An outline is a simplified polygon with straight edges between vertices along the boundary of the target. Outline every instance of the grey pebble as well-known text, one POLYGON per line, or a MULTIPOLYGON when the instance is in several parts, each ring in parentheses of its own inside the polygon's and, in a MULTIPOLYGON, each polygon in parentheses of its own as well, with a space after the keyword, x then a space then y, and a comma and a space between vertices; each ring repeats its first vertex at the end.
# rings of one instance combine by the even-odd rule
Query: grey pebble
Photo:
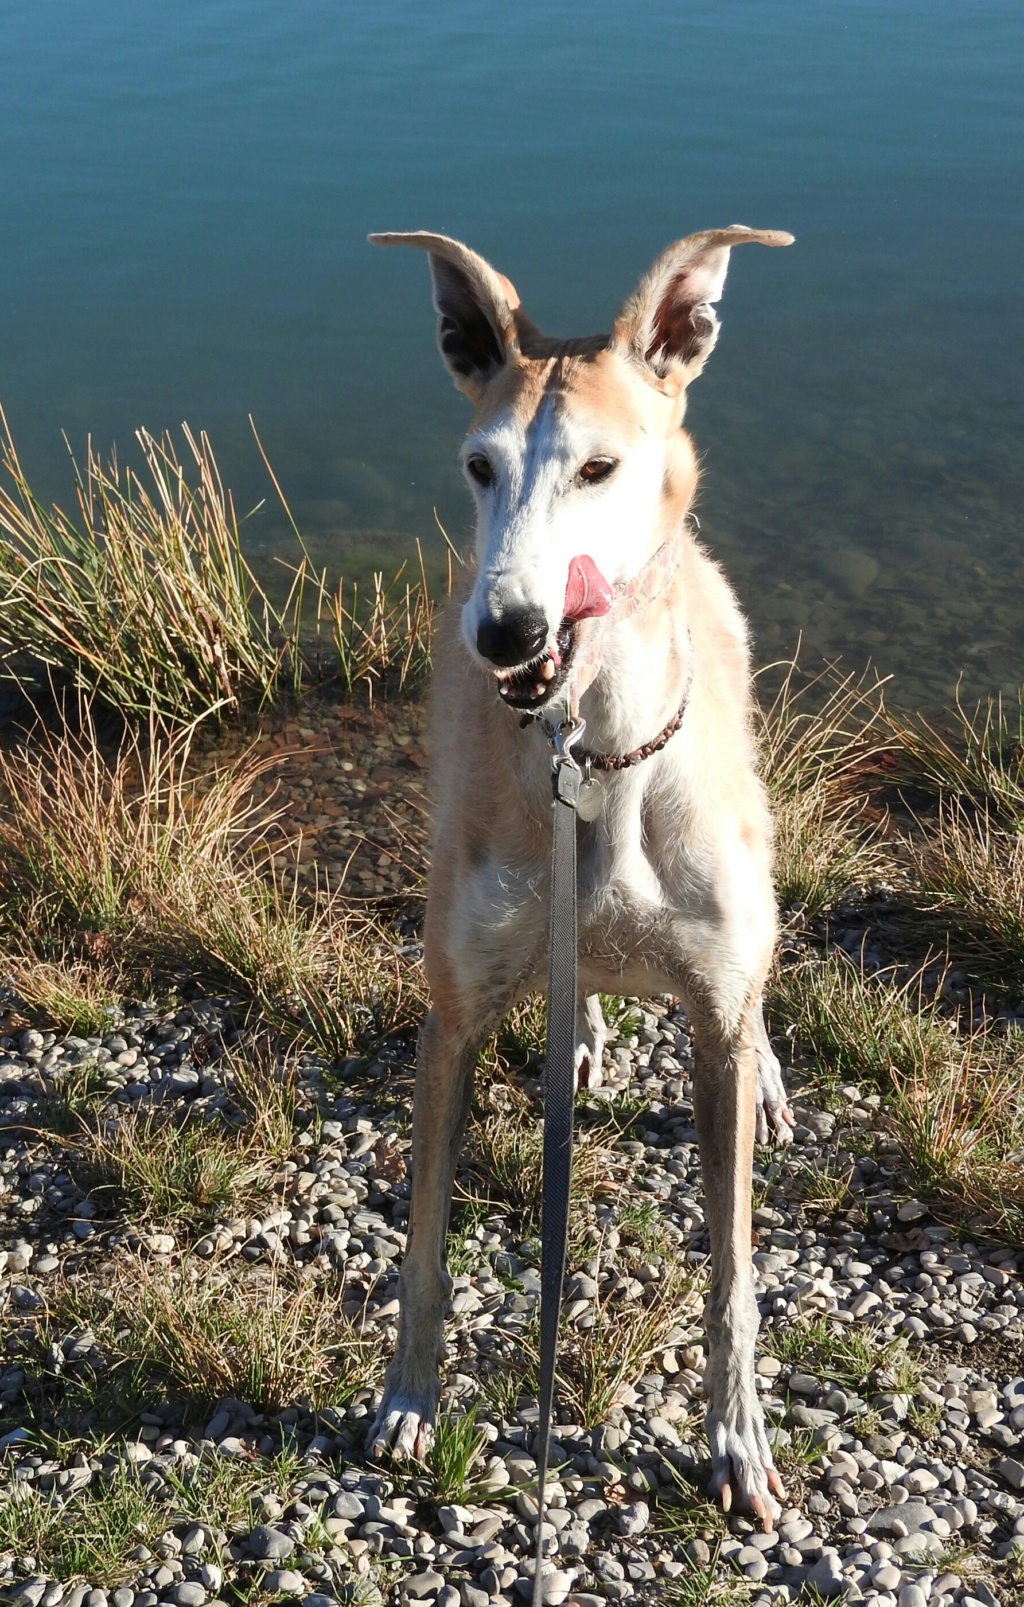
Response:
POLYGON ((250 1556, 257 1559, 280 1560, 290 1557, 295 1548, 295 1541, 289 1536, 270 1526, 258 1524, 251 1532, 245 1544, 245 1548, 250 1556))
POLYGON ((902 1587, 898 1596, 898 1607, 927 1607, 927 1596, 925 1591, 917 1582, 910 1582, 902 1587))
POLYGON ((826 1600, 836 1599, 844 1594, 844 1582, 838 1555, 826 1551, 810 1568, 807 1573, 807 1583, 826 1600))
POLYGON ((24 1581, 8 1599, 14 1607, 38 1607, 47 1588, 49 1581, 43 1577, 35 1577, 24 1581))
POLYGON ((429 1569, 403 1581, 402 1589, 405 1595, 412 1599, 417 1600, 435 1596, 445 1583, 443 1576, 435 1571, 429 1569))
POLYGON ((185 1581, 175 1587, 171 1594, 171 1599, 179 1607, 202 1607, 202 1603, 205 1602, 207 1593, 203 1585, 198 1582, 185 1581))
POLYGON ((868 1520, 868 1528, 873 1534, 892 1535, 899 1537, 915 1534, 927 1523, 931 1522, 936 1515, 932 1508, 921 1502, 908 1501, 877 1510, 868 1520))
MULTIPOLYGON (((306 1582, 302 1575, 296 1571, 287 1569, 268 1571, 261 1580, 262 1587, 268 1592, 296 1595, 305 1590, 306 1582)), ((186 1607, 196 1607, 196 1604, 189 1603, 186 1607)))

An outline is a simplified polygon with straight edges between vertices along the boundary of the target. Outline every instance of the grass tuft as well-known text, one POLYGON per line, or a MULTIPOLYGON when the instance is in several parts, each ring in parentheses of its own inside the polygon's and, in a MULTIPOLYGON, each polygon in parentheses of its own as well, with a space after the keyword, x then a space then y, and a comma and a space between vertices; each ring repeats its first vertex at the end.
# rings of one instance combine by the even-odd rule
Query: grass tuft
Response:
MULTIPOLYGON (((284 602, 274 604, 244 555, 232 494, 224 487, 209 438, 182 425, 182 455, 170 435, 136 431, 141 470, 104 462, 89 443, 83 471, 75 465, 75 513, 44 507, 31 489, 0 408, 0 654, 0 671, 17 678, 46 676, 69 685, 134 720, 156 717, 172 725, 209 714, 220 720, 246 706, 272 704, 285 691, 298 695, 311 676, 335 675, 349 696, 360 686, 370 695, 387 681, 401 691, 420 683, 429 669, 437 608, 417 542, 418 574, 408 579, 404 563, 390 580, 376 572, 367 595, 341 580, 332 592, 326 574, 314 571, 283 492, 258 439, 259 450, 297 541, 299 555, 284 602), (315 598, 315 630, 304 631, 306 600, 315 598), (325 624, 332 643, 331 660, 325 664, 320 653, 325 624)), ((449 546, 448 594, 452 578, 449 546)))
POLYGON ((427 1464, 433 1487, 432 1498, 437 1505, 454 1504, 465 1505, 494 1498, 494 1482, 484 1477, 480 1465, 483 1452, 488 1442, 484 1430, 477 1426, 477 1407, 475 1403, 466 1413, 445 1412, 439 1415, 435 1427, 434 1439, 428 1455, 427 1464))
MULTIPOLYGON (((467 1136, 473 1172, 486 1193, 472 1196, 473 1204, 485 1207, 493 1193, 513 1207, 523 1236, 536 1235, 540 1230, 543 1124, 527 1095, 513 1081, 497 1079, 481 1091, 482 1104, 471 1115, 467 1136)), ((611 1145, 620 1133, 613 1110, 606 1110, 604 1120, 577 1124, 574 1138, 570 1206, 570 1255, 581 1234, 585 1207, 591 1202, 598 1184, 615 1186, 625 1171, 621 1156, 616 1155, 611 1145)))
POLYGON ((84 1170, 92 1179, 92 1189, 101 1200, 108 1196, 133 1225, 148 1222, 180 1232, 201 1232, 229 1210, 252 1198, 267 1172, 267 1159, 254 1133, 243 1143, 209 1123, 188 1119, 178 1121, 164 1115, 149 1113, 101 1121, 77 1143, 84 1170))
POLYGON ((231 494, 224 490, 209 441, 183 425, 184 462, 178 457, 172 438, 137 431, 144 472, 103 463, 89 444, 84 471, 76 471, 77 516, 41 506, 28 483, 1 410, 0 461, 7 483, 0 482, 0 661, 12 666, 26 657, 125 713, 147 718, 152 710, 174 720, 237 708, 244 699, 273 700, 284 683, 297 687, 301 672, 299 633, 305 559, 285 604, 275 609, 244 557, 231 494))
POLYGON ((810 962, 783 970, 773 985, 771 1007, 796 1024, 797 1042, 821 1069, 841 1083, 868 1080, 885 1096, 883 1121, 899 1142, 905 1156, 907 1186, 952 1218, 1019 1243, 1024 1227, 1024 1044, 1018 1034, 1002 1038, 986 1032, 959 1033, 956 1020, 944 1014, 940 1001, 923 997, 919 976, 900 986, 889 974, 871 979, 849 960, 834 954, 824 962, 810 962))
POLYGON ((120 1014, 125 992, 124 981, 108 963, 78 959, 66 951, 53 961, 31 954, 7 961, 12 981, 22 1005, 59 1029, 86 1037, 110 1032, 120 1014))
POLYGON ((910 1356, 908 1340, 902 1336, 886 1336, 883 1330, 869 1326, 832 1325, 825 1317, 815 1317, 800 1323, 765 1329, 763 1337, 766 1351, 784 1363, 799 1364, 800 1368, 853 1392, 861 1392, 877 1379, 879 1388, 912 1392, 919 1381, 921 1370, 910 1356))
POLYGON ((845 895, 876 878, 884 863, 877 826, 867 814, 868 792, 864 774, 890 744, 883 725, 883 682, 828 670, 800 685, 794 658, 773 701, 760 716, 760 769, 769 797, 774 824, 774 867, 778 897, 784 910, 799 905, 807 915, 818 915, 845 895))
POLYGON ((142 1483, 134 1467, 120 1462, 110 1471, 67 1500, 15 1481, 0 1498, 0 1551, 32 1558, 31 1569, 50 1577, 62 1580, 82 1579, 99 1588, 115 1587, 139 1568, 133 1551, 167 1528, 167 1515, 151 1492, 142 1483))
POLYGON ((663 1347, 678 1318, 681 1302, 691 1288, 677 1262, 664 1262, 658 1282, 648 1288, 646 1299, 622 1301, 609 1294, 595 1303, 593 1327, 585 1328, 568 1325, 561 1339, 557 1386, 562 1403, 588 1428, 603 1423, 624 1394, 642 1376, 655 1352, 663 1347))
POLYGON ((149 984, 152 974, 184 970, 217 988, 244 994, 260 1012, 266 1027, 309 1043, 332 1059, 346 1054, 361 1035, 403 1025, 419 1001, 414 972, 402 973, 386 930, 371 915, 356 913, 336 889, 286 890, 267 836, 281 811, 256 805, 253 792, 274 761, 245 754, 232 764, 201 766, 194 756, 192 728, 167 736, 153 730, 147 743, 131 733, 108 755, 87 704, 75 729, 39 733, 32 744, 0 756, 0 935, 21 955, 30 944, 42 960, 77 949, 149 984))
POLYGON ((198 1270, 188 1262, 168 1273, 141 1261, 122 1262, 105 1294, 69 1285, 50 1322, 61 1327, 88 1329, 94 1334, 110 1380, 129 1398, 144 1383, 158 1383, 200 1410, 208 1410, 223 1399, 238 1399, 260 1411, 277 1411, 301 1401, 316 1409, 345 1404, 355 1391, 374 1383, 380 1366, 380 1344, 339 1313, 336 1292, 310 1279, 297 1279, 288 1274, 229 1276, 198 1270))
MULTIPOLYGON (((621 1291, 612 1290, 593 1303, 594 1324, 585 1328, 562 1320, 557 1361, 556 1398, 573 1420, 590 1429, 601 1424, 642 1375, 679 1320, 680 1310, 695 1303, 694 1286, 676 1261, 664 1261, 659 1279, 646 1286, 643 1298, 622 1298, 621 1291)), ((537 1314, 518 1340, 509 1363, 484 1375, 481 1386, 492 1407, 502 1412, 515 1412, 522 1398, 536 1399, 539 1387, 539 1318, 537 1314)))

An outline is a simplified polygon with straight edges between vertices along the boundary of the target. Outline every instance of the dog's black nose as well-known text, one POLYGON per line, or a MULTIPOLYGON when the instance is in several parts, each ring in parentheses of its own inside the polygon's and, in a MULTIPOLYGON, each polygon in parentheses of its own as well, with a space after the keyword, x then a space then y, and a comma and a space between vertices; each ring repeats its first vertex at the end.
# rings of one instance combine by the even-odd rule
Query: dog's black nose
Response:
POLYGON ((480 624, 477 634, 477 648, 480 654, 498 667, 509 668, 526 662, 536 657, 543 651, 548 635, 548 624, 544 613, 533 606, 506 610, 498 619, 487 618, 480 624))

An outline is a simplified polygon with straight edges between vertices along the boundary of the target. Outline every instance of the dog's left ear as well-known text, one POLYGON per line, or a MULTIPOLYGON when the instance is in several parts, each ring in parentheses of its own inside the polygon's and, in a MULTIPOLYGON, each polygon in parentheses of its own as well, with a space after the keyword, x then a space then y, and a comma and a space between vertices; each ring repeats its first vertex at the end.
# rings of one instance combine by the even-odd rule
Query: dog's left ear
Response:
POLYGON ((512 283, 460 241, 427 232, 370 234, 369 242, 379 246, 406 245, 427 251, 433 287, 433 304, 438 315, 437 342, 443 360, 457 388, 476 403, 488 383, 518 348, 517 312, 521 303, 512 283))
POLYGON ((794 236, 780 231, 760 231, 737 225, 693 235, 668 247, 656 260, 623 307, 614 324, 610 345, 643 366, 652 377, 683 387, 700 373, 717 339, 719 323, 711 305, 721 299, 732 246, 753 241, 771 247, 791 245, 794 236))

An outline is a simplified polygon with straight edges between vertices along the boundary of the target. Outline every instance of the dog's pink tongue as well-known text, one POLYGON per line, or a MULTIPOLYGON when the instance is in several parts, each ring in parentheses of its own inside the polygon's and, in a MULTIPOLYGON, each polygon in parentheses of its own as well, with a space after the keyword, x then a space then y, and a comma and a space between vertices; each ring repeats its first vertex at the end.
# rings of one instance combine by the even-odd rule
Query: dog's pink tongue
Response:
POLYGON ((613 589, 588 555, 572 558, 569 568, 563 618, 572 621, 602 616, 610 612, 613 604, 613 589))

